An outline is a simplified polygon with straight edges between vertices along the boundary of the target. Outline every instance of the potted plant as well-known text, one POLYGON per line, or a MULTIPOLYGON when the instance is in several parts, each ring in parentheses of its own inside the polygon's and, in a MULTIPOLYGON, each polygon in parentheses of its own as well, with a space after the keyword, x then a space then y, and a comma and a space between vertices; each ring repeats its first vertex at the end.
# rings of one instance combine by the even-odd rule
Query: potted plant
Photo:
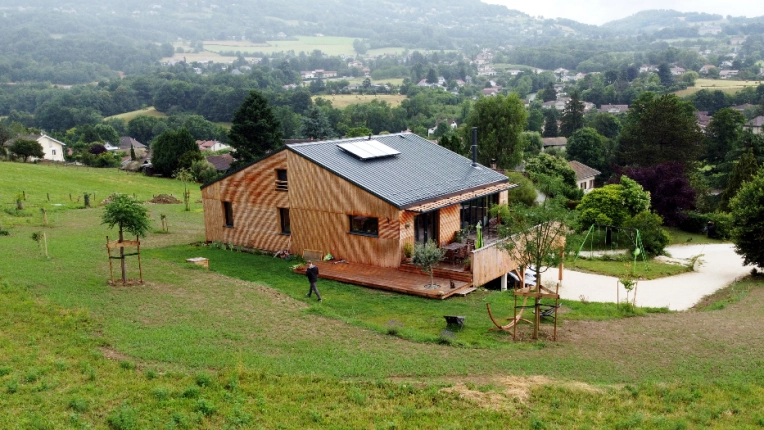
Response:
POLYGON ((403 254, 406 262, 410 262, 412 258, 414 251, 414 244, 411 242, 407 242, 403 244, 402 249, 403 254))

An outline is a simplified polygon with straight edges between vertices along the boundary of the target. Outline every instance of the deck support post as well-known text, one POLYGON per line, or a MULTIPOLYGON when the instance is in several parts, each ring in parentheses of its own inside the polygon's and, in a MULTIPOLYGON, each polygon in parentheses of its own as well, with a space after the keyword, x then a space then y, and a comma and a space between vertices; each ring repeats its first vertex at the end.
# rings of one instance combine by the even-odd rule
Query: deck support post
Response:
POLYGON ((507 291, 507 286, 508 276, 506 273, 501 276, 501 291, 507 291))

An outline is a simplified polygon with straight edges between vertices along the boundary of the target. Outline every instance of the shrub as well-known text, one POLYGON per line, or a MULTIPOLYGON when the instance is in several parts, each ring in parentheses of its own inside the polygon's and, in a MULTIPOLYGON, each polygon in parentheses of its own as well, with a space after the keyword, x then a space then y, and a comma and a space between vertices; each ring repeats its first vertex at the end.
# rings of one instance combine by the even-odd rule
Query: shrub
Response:
POLYGON ((107 422, 110 427, 115 430, 130 430, 138 428, 137 421, 137 414, 133 408, 128 405, 123 405, 107 417, 107 422))
POLYGON ((73 410, 80 413, 85 412, 88 410, 88 404, 86 400, 81 398, 74 398, 69 401, 68 407, 73 410))
MULTIPOLYGON (((665 247, 670 243, 670 235, 661 227, 663 220, 659 215, 647 211, 643 211, 628 220, 624 223, 624 227, 635 228, 639 230, 645 252, 650 255, 659 255, 663 254, 665 247)), ((630 245, 630 249, 633 253, 635 246, 633 241, 630 245)))
POLYGON ((214 414, 216 410, 214 404, 209 401, 205 399, 198 399, 196 406, 196 411, 200 412, 205 416, 210 416, 214 414))

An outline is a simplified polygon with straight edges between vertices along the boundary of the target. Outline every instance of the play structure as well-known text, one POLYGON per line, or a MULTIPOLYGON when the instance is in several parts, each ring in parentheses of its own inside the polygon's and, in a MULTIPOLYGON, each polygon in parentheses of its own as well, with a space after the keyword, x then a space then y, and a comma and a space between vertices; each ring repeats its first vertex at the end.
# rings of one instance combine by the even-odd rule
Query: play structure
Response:
POLYGON ((601 246, 604 242, 604 251, 614 252, 621 250, 621 246, 634 246, 632 271, 636 268, 637 260, 640 255, 646 268, 647 259, 639 229, 624 227, 618 227, 607 225, 601 225, 595 223, 590 226, 580 246, 575 255, 574 262, 575 263, 588 241, 590 256, 593 256, 595 251, 594 247, 595 241, 598 245, 597 251, 603 251, 601 246))
POLYGON ((520 287, 514 289, 514 316, 509 318, 509 323, 502 325, 493 316, 489 303, 486 304, 489 316, 495 327, 490 330, 499 330, 512 333, 514 341, 517 336, 517 325, 521 322, 525 322, 534 326, 533 338, 538 338, 538 332, 542 317, 548 317, 553 319, 554 325, 552 340, 556 341, 557 325, 557 313, 560 306, 560 299, 559 290, 563 277, 563 265, 559 264, 558 277, 554 291, 542 285, 530 271, 515 269, 512 274, 513 279, 519 279, 520 287), (524 318, 525 309, 532 309, 534 313, 534 321, 524 318), (554 299, 554 305, 540 303, 542 298, 554 299), (518 305, 518 297, 522 297, 523 301, 521 305, 518 305))

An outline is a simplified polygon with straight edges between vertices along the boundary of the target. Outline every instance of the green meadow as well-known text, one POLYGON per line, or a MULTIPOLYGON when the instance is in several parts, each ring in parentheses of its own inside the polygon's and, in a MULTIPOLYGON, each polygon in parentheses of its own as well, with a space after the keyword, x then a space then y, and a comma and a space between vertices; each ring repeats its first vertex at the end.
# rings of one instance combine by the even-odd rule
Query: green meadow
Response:
MULTIPOLYGON (((547 338, 514 342, 507 334, 491 331, 484 303, 490 303, 497 318, 511 315, 513 302, 509 294, 486 288, 466 297, 439 301, 397 295, 329 281, 319 281, 324 303, 308 299, 306 279, 292 272, 292 261, 205 246, 199 188, 192 188, 192 210, 186 213, 182 205, 147 205, 155 228, 142 242, 143 286, 111 287, 104 237, 116 235, 99 222, 103 209, 97 203, 115 191, 134 195, 143 202, 160 193, 180 195, 184 186, 177 181, 107 170, 10 163, 0 163, 0 225, 9 235, 0 235, 0 420, 0 428, 23 429, 92 428, 102 429, 185 428, 444 428, 592 429, 597 428, 760 428, 764 423, 764 337, 757 321, 764 312, 764 280, 750 277, 706 299, 698 309, 683 313, 648 308, 626 313, 608 304, 565 302, 561 311, 558 343, 547 338), (446 330, 442 316, 454 313, 468 316, 464 330, 446 330), (184 262, 186 257, 204 256, 210 258, 210 272, 184 262), (34 232, 46 233, 49 259, 32 236, 34 232), (80 195, 94 192, 93 207, 84 209, 80 195), (159 232, 159 216, 167 217, 170 233, 159 232), (27 196, 22 211, 15 210, 17 195, 27 196), (49 220, 46 226, 40 209, 45 209, 49 220)), ((129 257, 129 277, 138 278, 136 257, 129 257)))

